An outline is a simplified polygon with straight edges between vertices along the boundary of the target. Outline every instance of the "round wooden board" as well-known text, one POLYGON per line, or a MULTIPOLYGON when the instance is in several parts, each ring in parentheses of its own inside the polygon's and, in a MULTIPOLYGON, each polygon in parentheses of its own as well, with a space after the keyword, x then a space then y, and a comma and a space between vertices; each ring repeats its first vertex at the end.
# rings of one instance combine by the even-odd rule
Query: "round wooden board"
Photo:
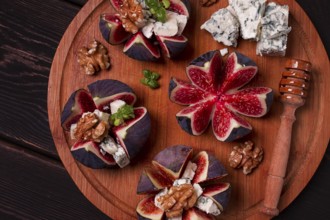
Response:
MULTIPOLYGON (((114 12, 108 1, 96 0, 89 0, 75 18, 62 38, 54 58, 50 74, 48 93, 48 109, 50 126, 59 156, 72 178, 85 196, 101 210, 113 219, 132 219, 136 218, 135 208, 138 202, 143 196, 136 195, 136 186, 143 169, 157 153, 168 146, 179 144, 191 146, 197 151, 204 150, 212 152, 223 162, 229 174, 224 180, 232 184, 232 193, 229 206, 219 219, 255 219, 268 218, 258 213, 258 206, 263 199, 265 180, 279 123, 279 117, 282 111, 282 105, 278 100, 278 85, 284 66, 285 58, 277 57, 260 57, 255 54, 256 42, 240 40, 236 50, 252 58, 258 64, 259 72, 251 84, 257 86, 267 86, 273 88, 276 96, 271 110, 267 116, 259 119, 247 118, 253 127, 253 133, 242 140, 252 140, 255 144, 264 148, 265 153, 264 160, 257 170, 250 175, 246 176, 239 170, 235 170, 229 167, 227 160, 232 147, 237 143, 223 143, 216 140, 210 127, 204 135, 193 137, 182 131, 176 121, 175 114, 184 107, 173 103, 168 98, 168 83, 172 76, 186 80, 185 66, 194 58, 210 50, 224 48, 222 44, 216 43, 206 31, 199 30, 201 25, 210 15, 218 9, 227 6, 228 2, 224 0, 209 8, 203 8, 199 6, 198 1, 191 1, 192 11, 189 23, 184 33, 189 38, 189 44, 183 56, 176 60, 165 59, 157 63, 141 62, 129 58, 122 53, 122 46, 111 46, 104 41, 98 28, 99 15, 104 12, 114 12), (138 105, 147 107, 152 119, 152 132, 144 151, 139 158, 139 163, 134 163, 123 169, 111 169, 93 170, 82 165, 74 160, 69 150, 72 142, 61 127, 60 120, 61 112, 68 98, 72 92, 80 88, 85 88, 88 84, 100 79, 115 79, 120 80, 131 86, 138 96, 138 105), (78 65, 76 52, 95 37, 108 48, 112 65, 110 71, 103 71, 94 76, 86 76, 78 65), (142 70, 147 68, 156 71, 161 74, 160 89, 152 90, 140 84, 139 80, 142 76, 142 70)), ((322 43, 313 25, 297 3, 293 0, 287 1, 277 1, 281 4, 288 4, 290 8, 290 24, 293 30, 289 35, 287 57, 292 57, 308 60, 313 64, 312 80, 306 104, 297 111, 297 120, 294 124, 290 157, 288 167, 287 177, 279 205, 280 210, 284 210, 302 190, 313 175, 323 156, 329 139, 330 123, 330 116, 326 113, 330 105, 329 100, 330 92, 329 88, 330 80, 329 61, 322 43)), ((229 48, 230 53, 236 48, 229 48)))

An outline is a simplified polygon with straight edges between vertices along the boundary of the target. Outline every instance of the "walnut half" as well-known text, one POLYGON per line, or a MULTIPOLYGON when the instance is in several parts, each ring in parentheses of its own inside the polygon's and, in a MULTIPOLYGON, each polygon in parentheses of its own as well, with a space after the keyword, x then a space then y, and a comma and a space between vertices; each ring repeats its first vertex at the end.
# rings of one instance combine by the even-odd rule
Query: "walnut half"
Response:
POLYGON ((252 141, 247 141, 245 142, 239 146, 234 146, 232 152, 231 152, 228 160, 231 167, 236 168, 243 168, 243 173, 246 175, 252 172, 252 169, 256 168, 261 162, 263 158, 263 149, 260 147, 252 146, 254 145, 252 141))
POLYGON ((84 69, 86 74, 88 75, 92 75, 98 71, 108 69, 110 66, 110 58, 109 58, 107 49, 100 43, 94 39, 95 40, 92 40, 88 46, 89 47, 82 47, 78 52, 78 62, 80 66, 84 69))

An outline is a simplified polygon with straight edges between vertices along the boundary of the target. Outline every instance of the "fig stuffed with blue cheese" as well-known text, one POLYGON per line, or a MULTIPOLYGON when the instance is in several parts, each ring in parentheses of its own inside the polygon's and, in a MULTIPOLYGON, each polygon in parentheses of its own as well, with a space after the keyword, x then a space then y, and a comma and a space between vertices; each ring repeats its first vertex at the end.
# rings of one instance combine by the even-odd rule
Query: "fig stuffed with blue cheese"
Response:
POLYGON ((80 89, 72 93, 64 107, 61 116, 61 123, 63 128, 70 133, 71 139, 75 141, 70 150, 74 158, 81 163, 91 168, 119 167, 123 168, 129 164, 143 148, 149 136, 151 124, 149 113, 145 107, 134 107, 137 98, 133 91, 128 85, 116 80, 99 80, 87 86, 89 90, 80 89))
POLYGON ((212 219, 221 214, 228 205, 231 189, 230 183, 221 182, 227 174, 225 168, 215 156, 205 151, 201 151, 194 155, 191 147, 180 145, 176 145, 165 149, 156 155, 150 166, 144 169, 137 187, 137 193, 147 196, 139 202, 136 208, 138 219, 181 219, 185 220, 200 219, 212 219))
POLYGON ((184 50, 187 45, 188 39, 182 35, 188 21, 190 10, 190 2, 187 0, 109 0, 116 12, 115 14, 107 13, 100 15, 99 27, 103 37, 109 44, 113 45, 124 44, 123 52, 131 58, 142 61, 157 61, 161 56, 161 50, 163 55, 169 58, 175 58, 184 50))

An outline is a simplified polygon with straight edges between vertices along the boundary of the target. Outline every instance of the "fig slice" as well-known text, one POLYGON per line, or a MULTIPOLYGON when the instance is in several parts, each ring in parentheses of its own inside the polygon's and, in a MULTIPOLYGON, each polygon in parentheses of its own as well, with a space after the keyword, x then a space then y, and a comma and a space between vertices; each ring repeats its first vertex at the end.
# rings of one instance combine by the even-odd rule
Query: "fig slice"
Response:
POLYGON ((218 88, 218 84, 220 75, 219 74, 222 68, 222 61, 221 56, 219 51, 211 51, 202 55, 196 59, 191 62, 186 69, 186 72, 188 77, 192 83, 192 84, 201 89, 207 92, 216 93, 216 92, 218 88))
POLYGON ((211 100, 205 100, 189 106, 183 109, 179 112, 176 114, 177 120, 181 128, 191 135, 200 135, 206 130, 211 119, 213 110, 214 104, 217 101, 213 98, 209 99, 211 100))
POLYGON ((224 105, 220 103, 221 104, 217 103, 213 116, 212 122, 213 132, 216 138, 221 141, 228 142, 238 139, 250 133, 252 129, 251 125, 234 113, 226 109, 224 105))
POLYGON ((143 149, 148 138, 151 130, 151 120, 148 112, 145 107, 138 107, 134 108, 134 112, 135 118, 125 121, 125 123, 119 126, 113 127, 112 131, 116 137, 117 141, 126 150, 127 156, 131 159, 136 157, 139 152, 143 149))
POLYGON ((169 10, 185 16, 189 17, 191 9, 190 2, 189 0, 170 0, 170 5, 168 9, 169 10))
POLYGON ((140 177, 137 188, 137 194, 153 194, 159 192, 159 190, 152 182, 146 173, 146 171, 144 170, 140 177))
POLYGON ((163 218, 164 212, 164 211, 159 208, 155 206, 154 201, 154 197, 156 196, 148 196, 139 202, 136 209, 138 216, 138 218, 139 220, 146 219, 161 220, 163 218))
POLYGON ((166 36, 156 36, 157 39, 159 43, 164 54, 169 58, 174 58, 181 54, 184 49, 186 48, 188 41, 188 40, 185 36, 181 35, 179 36, 168 37, 166 36))
POLYGON ((117 14, 113 14, 105 13, 100 15, 99 26, 101 33, 103 37, 108 43, 112 45, 116 45, 124 43, 131 35, 131 33, 127 32, 126 31, 122 25, 122 23, 119 15, 117 14))
POLYGON ((192 85, 192 84, 182 80, 174 78, 171 78, 169 86, 169 96, 170 100, 178 104, 184 105, 188 105, 196 103, 204 99, 204 91, 192 85))
POLYGON ((202 196, 203 195, 209 197, 214 201, 215 201, 220 210, 222 211, 226 208, 228 204, 231 191, 231 187, 229 183, 219 183, 217 184, 208 186, 204 188, 202 196))
POLYGON ((61 115, 61 123, 64 130, 69 131, 71 125, 77 122, 84 112, 93 112, 96 108, 94 101, 89 92, 83 89, 80 89, 72 93, 64 107, 64 108, 61 115))
POLYGON ((86 166, 91 167, 89 168, 97 169, 104 168, 108 166, 116 166, 116 163, 111 155, 107 153, 105 155, 101 154, 99 145, 95 142, 91 141, 83 142, 79 142, 78 140, 71 148, 71 152, 74 158, 86 166))
POLYGON ((190 158, 191 158, 192 154, 192 148, 187 146, 181 145, 176 145, 165 149, 159 153, 155 156, 154 161, 161 165, 163 167, 165 167, 172 172, 173 176, 177 178, 177 177, 181 175, 184 170, 187 163, 190 158))
POLYGON ((123 52, 128 56, 134 59, 142 61, 155 61, 159 59, 160 57, 160 52, 158 47, 154 45, 139 31, 130 38, 126 43, 124 47, 123 52))
POLYGON ((192 162, 196 164, 197 168, 195 172, 195 175, 192 181, 194 183, 204 184, 208 184, 208 182, 215 182, 215 180, 223 178, 227 173, 224 167, 212 154, 208 153, 205 151, 201 151, 193 158, 192 162))
POLYGON ((187 210, 182 217, 182 220, 215 220, 215 217, 211 215, 209 215, 202 211, 196 208, 192 208, 188 210, 187 210))
POLYGON ((270 88, 264 87, 256 87, 252 88, 247 88, 225 97, 226 107, 234 112, 238 112, 240 114, 251 117, 260 117, 265 115, 268 111, 272 102, 273 98, 273 92, 270 88))

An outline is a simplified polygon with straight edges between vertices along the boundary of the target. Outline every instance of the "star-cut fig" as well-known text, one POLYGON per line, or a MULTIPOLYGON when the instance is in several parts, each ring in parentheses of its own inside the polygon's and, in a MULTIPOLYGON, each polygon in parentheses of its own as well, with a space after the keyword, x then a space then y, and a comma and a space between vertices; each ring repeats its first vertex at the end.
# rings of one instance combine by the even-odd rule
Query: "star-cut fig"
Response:
MULTIPOLYGON (((173 191, 175 187, 191 187, 194 189, 192 195, 195 199, 193 203, 188 207, 183 208, 180 213, 176 217, 188 220, 193 219, 214 219, 214 217, 224 211, 228 203, 231 190, 230 184, 221 181, 227 174, 226 170, 220 162, 211 154, 205 151, 201 151, 194 155, 191 147, 180 145, 176 145, 165 149, 157 154, 149 167, 145 168, 140 178, 137 188, 137 194, 148 195, 139 202, 136 209, 139 219, 163 219, 168 218, 168 213, 174 211, 170 209, 163 209, 169 205, 159 202, 162 195, 166 198, 171 197, 173 191)), ((175 197, 175 203, 173 207, 180 207, 176 204, 183 200, 182 199, 175 197)), ((173 199, 168 200, 173 201, 173 199)))
POLYGON ((249 83, 256 74, 258 69, 255 63, 249 58, 237 52, 232 52, 224 63, 219 52, 220 51, 211 51, 202 55, 191 62, 186 69, 187 76, 190 82, 174 78, 171 79, 169 86, 169 99, 179 105, 189 105, 176 114, 178 122, 182 129, 192 135, 199 135, 203 133, 211 121, 214 135, 220 141, 233 141, 242 137, 250 133, 252 129, 251 125, 238 115, 253 117, 262 117, 269 111, 273 100, 273 92, 271 88, 263 87, 243 87, 249 83))
MULTIPOLYGON (((145 107, 133 107, 134 118, 127 119, 124 123, 117 126, 110 126, 110 122, 108 118, 105 123, 109 123, 110 128, 106 136, 113 144, 124 151, 113 152, 112 154, 102 148, 105 140, 101 141, 93 140, 76 140, 71 149, 72 154, 75 159, 87 166, 93 168, 98 168, 122 166, 116 159, 123 157, 130 161, 134 159, 137 155, 144 147, 150 133, 151 123, 149 113, 145 107)), ((92 113, 96 111, 102 115, 111 115, 111 111, 110 104, 121 99, 126 104, 132 106, 135 104, 136 96, 133 91, 128 85, 116 80, 99 80, 87 86, 89 90, 81 89, 74 92, 70 97, 65 105, 61 115, 61 121, 63 129, 72 133, 72 128, 85 114, 92 113)))
POLYGON ((129 57, 141 61, 157 61, 161 57, 160 48, 163 53, 163 55, 171 59, 177 57, 184 50, 187 45, 188 39, 181 34, 186 25, 190 12, 190 4, 189 0, 169 0, 169 6, 166 10, 166 18, 165 22, 157 21, 156 17, 152 15, 153 8, 150 9, 144 0, 138 1, 133 1, 140 7, 142 7, 143 19, 138 19, 138 22, 132 22, 136 27, 132 33, 127 30, 127 26, 123 22, 126 18, 127 13, 123 14, 122 9, 124 1, 130 1, 128 0, 110 0, 111 4, 116 11, 114 14, 106 13, 100 15, 99 26, 100 31, 103 37, 109 44, 114 45, 124 44, 123 52, 129 57), (174 33, 170 31, 176 26, 174 33))

